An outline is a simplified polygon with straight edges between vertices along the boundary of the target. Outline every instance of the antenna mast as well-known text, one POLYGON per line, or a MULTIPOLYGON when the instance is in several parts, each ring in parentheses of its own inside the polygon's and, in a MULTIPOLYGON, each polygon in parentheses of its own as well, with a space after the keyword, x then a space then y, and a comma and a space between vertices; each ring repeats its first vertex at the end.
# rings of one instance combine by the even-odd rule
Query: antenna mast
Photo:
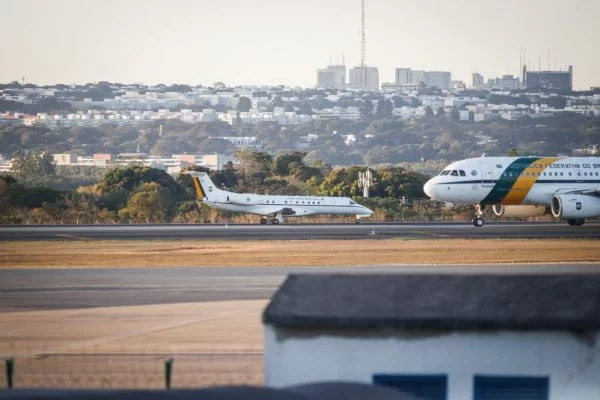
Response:
POLYGON ((361 0, 361 76, 362 74, 361 82, 363 87, 366 87, 366 43, 365 20, 365 4, 364 0, 361 0))

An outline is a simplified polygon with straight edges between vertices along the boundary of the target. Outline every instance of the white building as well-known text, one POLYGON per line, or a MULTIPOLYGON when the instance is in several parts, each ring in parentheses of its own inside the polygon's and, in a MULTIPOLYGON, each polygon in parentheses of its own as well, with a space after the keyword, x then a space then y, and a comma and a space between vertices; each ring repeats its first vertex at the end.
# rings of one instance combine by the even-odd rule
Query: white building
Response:
POLYGON ((349 83, 350 87, 361 89, 379 90, 379 75, 377 67, 363 67, 358 66, 350 69, 350 81, 349 83))
POLYGON ((412 84, 412 80, 411 69, 409 68, 396 68, 395 71, 395 79, 394 83, 397 85, 410 85, 412 84))
POLYGON ((436 87, 440 89, 447 90, 451 89, 451 73, 443 71, 427 71, 425 73, 424 80, 427 85, 431 87, 436 87))
POLYGON ((389 386, 428 400, 503 400, 574 400, 600 400, 600 274, 477 275, 425 274, 293 274, 287 279, 275 294, 263 314, 265 348, 264 361, 266 386, 277 388, 314 382, 345 381, 389 386))
POLYGON ((330 65, 326 68, 317 70, 317 88, 343 88, 346 84, 346 65, 330 65))
POLYGON ((472 87, 475 89, 483 89, 485 86, 484 82, 484 78, 482 74, 476 72, 472 74, 472 87))

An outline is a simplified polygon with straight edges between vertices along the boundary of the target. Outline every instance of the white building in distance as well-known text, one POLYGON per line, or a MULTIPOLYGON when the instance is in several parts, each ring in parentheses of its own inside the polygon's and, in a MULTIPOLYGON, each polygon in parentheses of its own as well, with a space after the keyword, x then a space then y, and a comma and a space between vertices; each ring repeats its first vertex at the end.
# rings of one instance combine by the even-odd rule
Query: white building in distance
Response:
POLYGON ((346 85, 346 65, 330 65, 325 68, 317 70, 317 88, 334 88, 343 89, 346 85))
POLYGON ((350 70, 350 79, 349 86, 352 88, 362 89, 379 90, 379 73, 377 67, 364 67, 364 70, 361 66, 357 66, 350 70))

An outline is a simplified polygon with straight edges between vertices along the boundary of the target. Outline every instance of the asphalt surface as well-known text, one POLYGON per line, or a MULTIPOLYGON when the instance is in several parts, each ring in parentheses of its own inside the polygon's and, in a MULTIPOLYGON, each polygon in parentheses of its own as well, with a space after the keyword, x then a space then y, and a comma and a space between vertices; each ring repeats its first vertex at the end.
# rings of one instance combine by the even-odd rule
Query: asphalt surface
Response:
POLYGON ((582 226, 569 226, 566 222, 532 223, 487 222, 483 227, 476 228, 471 223, 418 223, 414 224, 402 223, 377 224, 373 223, 353 224, 308 224, 262 225, 169 224, 161 225, 55 225, 33 226, 0 226, 0 241, 37 240, 163 240, 206 239, 231 240, 348 239, 417 238, 421 239, 446 238, 600 238, 600 223, 596 222, 592 223, 588 222, 582 226))
POLYGON ((15 311, 62 309, 180 303, 232 300, 269 299, 289 273, 448 273, 511 273, 515 274, 550 273, 600 273, 600 264, 586 263, 543 265, 519 264, 475 266, 445 265, 423 265, 356 267, 283 267, 201 268, 104 269, 0 269, 0 312, 15 311))

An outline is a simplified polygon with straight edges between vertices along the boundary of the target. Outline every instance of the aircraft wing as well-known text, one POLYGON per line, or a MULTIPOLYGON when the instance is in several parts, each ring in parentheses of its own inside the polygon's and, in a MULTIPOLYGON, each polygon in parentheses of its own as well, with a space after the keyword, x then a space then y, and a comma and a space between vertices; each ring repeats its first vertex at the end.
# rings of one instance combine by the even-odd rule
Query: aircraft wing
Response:
POLYGON ((283 216, 296 216, 311 215, 313 212, 304 208, 291 206, 287 207, 279 205, 275 205, 271 206, 267 205, 260 205, 252 208, 252 212, 258 214, 268 216, 274 215, 281 212, 283 216))
POLYGON ((554 194, 571 194, 594 195, 600 195, 600 187, 595 187, 597 188, 579 189, 567 189, 559 190, 554 194))

